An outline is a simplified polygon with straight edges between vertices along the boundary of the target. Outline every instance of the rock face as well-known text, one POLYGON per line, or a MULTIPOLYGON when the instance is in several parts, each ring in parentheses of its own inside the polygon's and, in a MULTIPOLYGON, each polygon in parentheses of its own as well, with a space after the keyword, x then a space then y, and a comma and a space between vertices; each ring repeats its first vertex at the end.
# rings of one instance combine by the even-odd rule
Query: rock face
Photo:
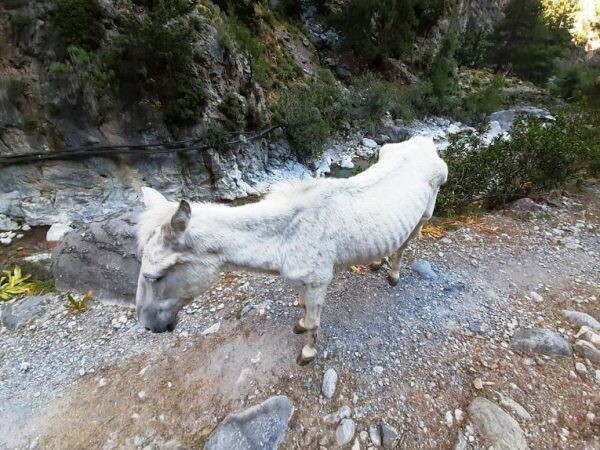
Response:
POLYGON ((571 345, 557 333, 553 331, 544 329, 533 328, 531 329, 521 329, 516 332, 511 343, 512 347, 517 350, 532 353, 537 353, 549 356, 570 356, 573 352, 571 345))
POLYGON ((204 450, 241 450, 276 449, 285 437, 288 427, 288 423, 294 411, 293 404, 287 396, 275 396, 260 404, 249 408, 243 411, 230 414, 220 423, 204 445, 204 450))
POLYGON ((58 247, 54 249, 52 257, 52 269, 57 289, 65 291, 85 292, 91 290, 97 295, 104 299, 125 302, 134 302, 139 268, 139 263, 136 256, 136 242, 135 237, 136 213, 131 212, 124 215, 101 222, 93 223, 67 235, 58 247))
POLYGON ((517 422, 507 413, 494 403, 482 397, 477 397, 471 403, 468 410, 472 421, 480 435, 485 439, 487 444, 492 446, 496 450, 525 450, 528 448, 524 433, 517 422))

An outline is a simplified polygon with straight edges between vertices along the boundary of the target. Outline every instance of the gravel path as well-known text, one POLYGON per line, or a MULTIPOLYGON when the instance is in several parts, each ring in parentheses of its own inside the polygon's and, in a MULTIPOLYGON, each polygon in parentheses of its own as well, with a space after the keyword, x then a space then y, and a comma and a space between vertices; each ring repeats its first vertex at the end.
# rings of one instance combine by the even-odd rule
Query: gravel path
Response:
POLYGON ((530 448, 600 448, 600 366, 575 356, 558 358, 518 353, 511 346, 512 335, 523 326, 553 330, 573 344, 578 329, 560 315, 561 309, 574 309, 600 318, 600 215, 598 186, 591 186, 585 193, 559 198, 554 205, 534 214, 497 213, 438 238, 424 236, 407 251, 399 285, 393 288, 386 283, 384 270, 376 274, 361 266, 337 275, 330 288, 323 313, 319 357, 314 364, 301 368, 294 363, 304 338, 290 333, 300 314, 293 290, 277 277, 240 273, 225 274, 218 285, 184 309, 176 332, 158 335, 144 331, 133 319, 133 309, 94 302, 83 314, 68 312, 63 296, 48 295, 37 309, 38 316, 28 325, 15 331, 0 327, 0 448, 160 448, 198 448, 225 414, 257 403, 275 394, 289 395, 296 409, 283 448, 335 448, 335 426, 327 424, 322 417, 347 405, 356 424, 356 447, 369 449, 368 426, 383 420, 399 432, 401 448, 436 448, 485 448, 485 437, 475 431, 466 411, 473 398, 480 395, 498 403, 506 396, 521 405, 532 418, 511 413, 524 431, 530 448), (331 400, 321 395, 322 374, 331 367, 338 375, 337 387, 331 400), (438 279, 432 282, 410 268, 415 259, 429 261, 438 279))

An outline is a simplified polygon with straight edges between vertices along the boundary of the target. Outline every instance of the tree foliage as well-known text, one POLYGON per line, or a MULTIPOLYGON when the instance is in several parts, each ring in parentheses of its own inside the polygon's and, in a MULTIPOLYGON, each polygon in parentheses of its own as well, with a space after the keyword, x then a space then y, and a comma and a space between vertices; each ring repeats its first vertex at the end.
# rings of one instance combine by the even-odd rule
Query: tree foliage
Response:
POLYGON ((438 21, 448 1, 443 0, 351 0, 332 20, 334 24, 343 31, 347 45, 370 57, 384 56, 399 57, 411 52, 415 36, 425 32, 438 21))
MULTIPOLYGON (((569 9, 556 10, 546 15, 544 5, 540 0, 512 0, 505 9, 505 18, 497 27, 491 37, 489 60, 496 70, 506 70, 511 71, 521 78, 541 84, 546 82, 553 70, 555 60, 568 48, 571 38, 568 30, 572 21, 569 9)), ((550 0, 545 3, 555 3, 550 0)))

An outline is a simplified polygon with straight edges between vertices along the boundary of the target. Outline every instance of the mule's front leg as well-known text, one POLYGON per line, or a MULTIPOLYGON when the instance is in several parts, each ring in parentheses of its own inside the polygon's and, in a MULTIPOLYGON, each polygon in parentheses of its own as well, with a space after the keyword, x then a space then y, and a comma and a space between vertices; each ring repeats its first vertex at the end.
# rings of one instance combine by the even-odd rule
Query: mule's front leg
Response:
POLYGON ((316 345, 320 323, 320 318, 325 297, 327 286, 314 287, 308 288, 304 296, 305 306, 305 318, 298 324, 307 330, 305 345, 297 359, 298 365, 305 365, 313 361, 317 353, 316 345))
MULTIPOLYGON (((299 319, 298 323, 294 326, 293 331, 296 334, 302 334, 306 332, 307 330, 304 317, 303 317, 299 319)), ((305 312, 305 299, 306 289, 302 288, 299 294, 299 298, 298 300, 299 306, 301 306, 304 310, 305 312)))

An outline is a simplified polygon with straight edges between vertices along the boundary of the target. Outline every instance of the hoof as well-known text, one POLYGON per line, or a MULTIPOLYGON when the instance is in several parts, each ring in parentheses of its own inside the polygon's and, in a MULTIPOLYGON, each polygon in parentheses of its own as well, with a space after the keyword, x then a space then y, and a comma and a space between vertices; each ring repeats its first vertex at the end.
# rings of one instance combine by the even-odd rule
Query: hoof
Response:
POLYGON ((392 287, 396 286, 399 282, 399 277, 394 277, 390 275, 388 275, 387 278, 388 282, 392 287))
POLYGON ((293 333, 296 334, 302 334, 308 331, 307 329, 303 327, 298 323, 294 326, 293 331, 293 333))
POLYGON ((369 264, 369 267, 371 271, 376 272, 380 270, 382 266, 382 263, 376 263, 374 262, 369 264))
POLYGON ((309 357, 304 357, 302 353, 301 352, 297 359, 297 364, 301 366, 305 366, 311 363, 315 358, 315 356, 309 357))

